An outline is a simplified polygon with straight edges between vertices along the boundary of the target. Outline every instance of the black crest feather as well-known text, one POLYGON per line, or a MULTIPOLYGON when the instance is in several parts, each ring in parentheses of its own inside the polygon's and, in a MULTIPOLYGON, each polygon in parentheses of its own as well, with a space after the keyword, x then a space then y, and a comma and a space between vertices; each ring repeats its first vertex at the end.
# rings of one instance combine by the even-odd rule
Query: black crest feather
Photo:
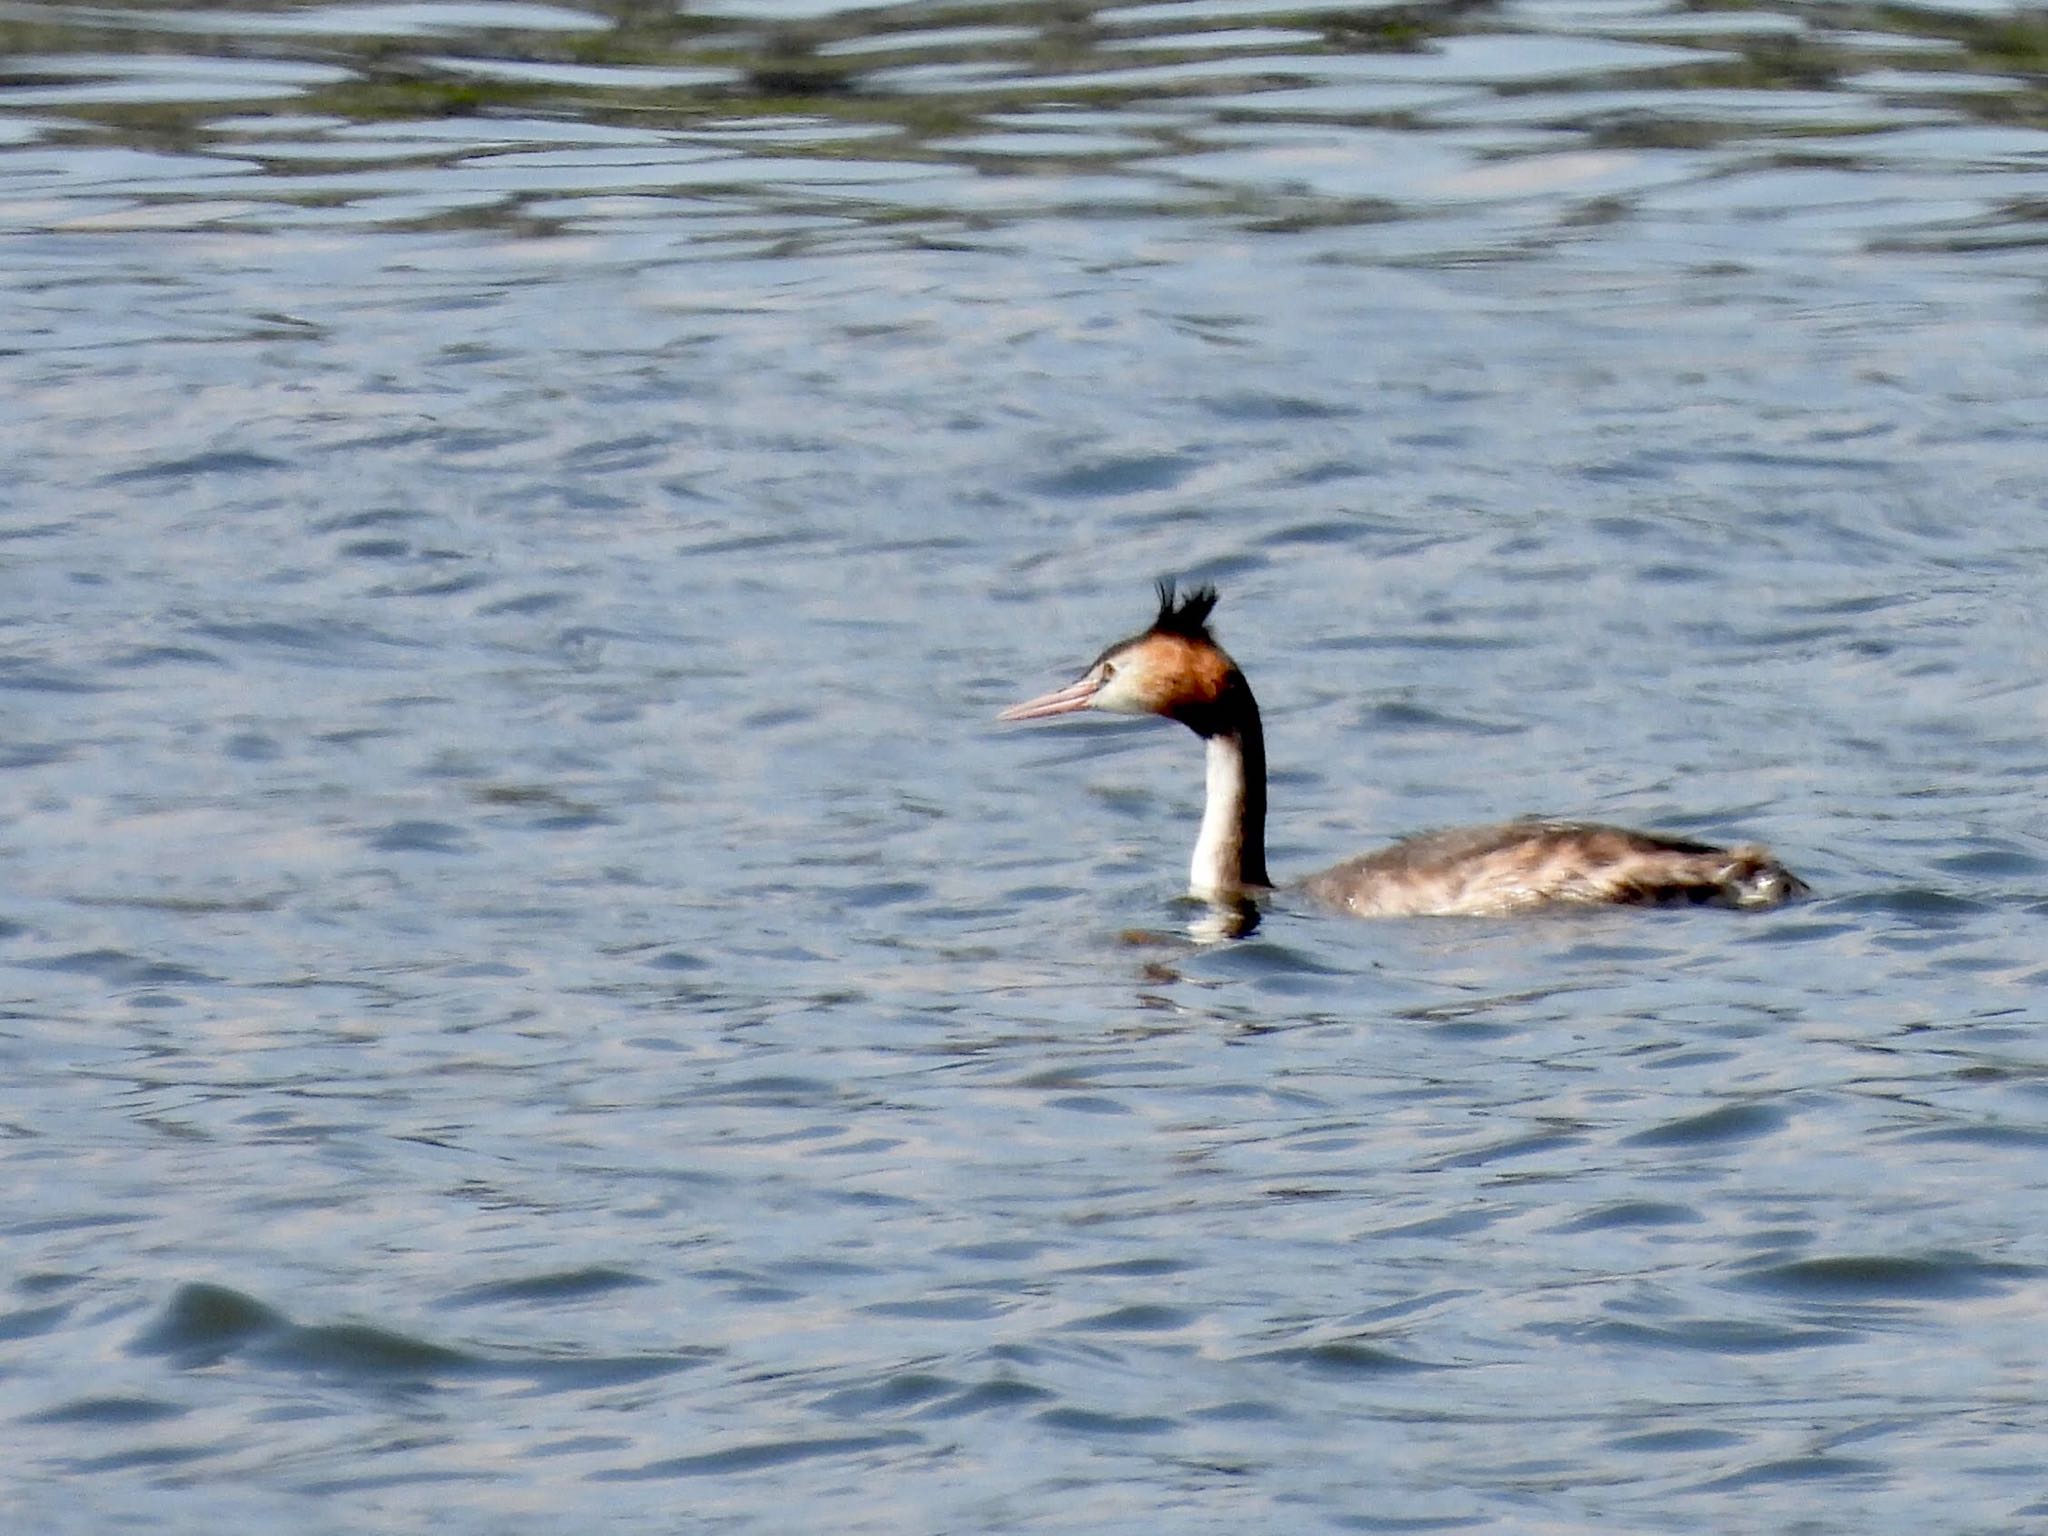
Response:
POLYGON ((1218 600, 1218 593, 1212 585, 1204 584, 1195 587, 1178 600, 1174 580, 1162 579, 1157 585, 1160 603, 1158 613, 1151 628, 1151 633, 1176 635, 1191 639, 1214 640, 1207 629, 1207 621, 1218 600))

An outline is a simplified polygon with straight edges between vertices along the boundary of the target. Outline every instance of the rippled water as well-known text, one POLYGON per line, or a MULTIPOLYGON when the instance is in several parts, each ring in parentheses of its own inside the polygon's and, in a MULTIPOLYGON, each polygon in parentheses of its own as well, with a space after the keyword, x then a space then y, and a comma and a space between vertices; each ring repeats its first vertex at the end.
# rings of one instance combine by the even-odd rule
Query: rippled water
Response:
POLYGON ((2045 1521, 2048 1067, 2043 1047, 2048 496, 2048 26, 2021 5, 1154 3, 260 4, 0 7, 0 396, 14 471, 0 496, 6 1252, 7 1525, 27 1531, 2017 1531, 2045 1521), (1179 889, 1200 795, 1199 753, 1167 726, 997 728, 990 717, 1143 622, 1157 574, 1216 580, 1219 628, 1268 708, 1277 871, 1306 870, 1405 830, 1540 809, 1772 843, 1820 892, 1792 910, 1363 924, 1277 906, 1248 940, 1196 943, 1179 889))

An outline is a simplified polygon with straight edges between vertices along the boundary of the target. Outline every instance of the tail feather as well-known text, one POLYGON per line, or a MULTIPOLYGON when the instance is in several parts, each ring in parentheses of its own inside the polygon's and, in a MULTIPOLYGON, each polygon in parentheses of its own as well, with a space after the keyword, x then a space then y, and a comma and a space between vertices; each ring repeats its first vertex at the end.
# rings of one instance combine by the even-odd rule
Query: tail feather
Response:
POLYGON ((1729 849, 1714 881, 1729 904, 1738 907, 1759 907, 1776 905, 1811 892, 1811 888, 1761 845, 1745 844, 1729 849))
POLYGON ((1670 848, 1601 873, 1602 877, 1589 885, 1582 899, 1620 904, 1653 905, 1705 904, 1747 909, 1775 906, 1810 892, 1810 887, 1760 845, 1742 845, 1725 849, 1694 845, 1688 849, 1670 848))

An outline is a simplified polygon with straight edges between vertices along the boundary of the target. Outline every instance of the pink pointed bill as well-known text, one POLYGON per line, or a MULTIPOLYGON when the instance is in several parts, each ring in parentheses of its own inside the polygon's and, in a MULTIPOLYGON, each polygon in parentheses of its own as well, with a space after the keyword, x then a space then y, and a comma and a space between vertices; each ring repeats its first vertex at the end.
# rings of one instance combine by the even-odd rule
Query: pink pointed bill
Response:
POLYGON ((1005 722, 1038 719, 1087 709, 1101 687, 1101 680, 1091 675, 1065 687, 1007 708, 1000 712, 996 719, 1005 722))

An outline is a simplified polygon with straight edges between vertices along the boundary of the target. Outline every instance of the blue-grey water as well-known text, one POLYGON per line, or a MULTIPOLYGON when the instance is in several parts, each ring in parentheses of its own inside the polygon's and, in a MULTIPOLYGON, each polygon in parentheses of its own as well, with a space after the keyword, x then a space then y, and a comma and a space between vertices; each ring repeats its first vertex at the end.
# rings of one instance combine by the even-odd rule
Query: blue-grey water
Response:
POLYGON ((739 0, 94 6, 0 4, 0 1286, 0 1525, 23 1532, 972 1532, 2001 1533, 2048 1528, 2048 617, 2048 22, 2026 4, 1363 3, 739 0), (1196 743, 1163 723, 996 727, 991 716, 1144 623, 1159 575, 1219 584, 1218 628, 1267 707, 1276 871, 1304 872, 1408 830, 1538 810, 1772 844, 1818 891, 1791 909, 1368 924, 1277 905, 1249 938, 1203 943, 1180 891, 1202 787, 1196 743))

